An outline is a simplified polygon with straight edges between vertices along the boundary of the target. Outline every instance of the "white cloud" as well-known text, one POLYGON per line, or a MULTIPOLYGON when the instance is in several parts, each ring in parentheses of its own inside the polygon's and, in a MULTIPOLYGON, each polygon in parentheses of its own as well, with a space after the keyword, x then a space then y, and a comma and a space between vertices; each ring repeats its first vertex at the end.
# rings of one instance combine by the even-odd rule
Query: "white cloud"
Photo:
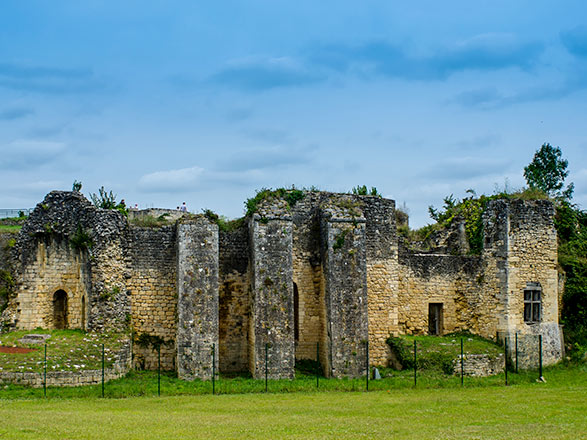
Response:
POLYGON ((164 192, 176 190, 184 190, 196 185, 200 180, 205 170, 202 168, 195 166, 193 167, 173 170, 159 171, 144 175, 139 180, 139 189, 150 192, 164 192))

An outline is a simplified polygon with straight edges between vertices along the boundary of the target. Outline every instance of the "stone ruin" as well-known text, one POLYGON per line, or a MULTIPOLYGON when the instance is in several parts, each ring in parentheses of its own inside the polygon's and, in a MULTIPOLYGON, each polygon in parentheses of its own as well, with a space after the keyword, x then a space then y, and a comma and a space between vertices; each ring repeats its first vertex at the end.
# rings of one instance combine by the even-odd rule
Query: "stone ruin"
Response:
MULTIPOLYGON (((495 340, 517 335, 523 357, 520 365, 535 365, 537 335, 543 335, 545 365, 562 357, 561 331, 558 324, 561 287, 557 270, 557 238, 553 223, 554 209, 549 201, 498 200, 490 202, 483 216, 484 248, 481 255, 455 255, 444 252, 426 253, 409 250, 397 231, 395 201, 378 197, 306 191, 295 204, 276 193, 260 202, 253 214, 229 231, 205 215, 184 214, 166 226, 138 227, 116 210, 97 209, 78 192, 53 191, 35 208, 19 234, 11 253, 15 292, 2 316, 5 329, 78 328, 90 331, 131 330, 137 340, 141 335, 161 341, 162 367, 177 370, 180 379, 211 379, 213 355, 220 373, 249 371, 255 377, 264 377, 267 349, 269 378, 294 378, 296 359, 316 359, 317 349, 322 370, 327 377, 364 376, 367 346, 372 365, 387 365, 391 355, 385 338, 406 334, 442 334, 463 330, 495 340)), ((133 344, 133 363, 146 369, 156 368, 157 354, 151 345, 133 344)))

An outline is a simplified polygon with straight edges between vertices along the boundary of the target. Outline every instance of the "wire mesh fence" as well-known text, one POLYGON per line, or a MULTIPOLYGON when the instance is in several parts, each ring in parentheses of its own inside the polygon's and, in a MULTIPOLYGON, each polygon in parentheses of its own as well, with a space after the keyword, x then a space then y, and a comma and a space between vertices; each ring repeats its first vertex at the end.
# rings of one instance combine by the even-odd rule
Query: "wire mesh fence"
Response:
POLYGON ((542 379, 542 336, 521 343, 516 335, 504 339, 502 346, 491 344, 491 350, 481 346, 478 338, 465 336, 439 338, 414 336, 398 338, 391 345, 397 362, 393 365, 375 365, 369 358, 369 347, 366 341, 363 375, 359 377, 331 378, 327 366, 320 358, 320 343, 316 343, 316 359, 299 360, 296 364, 296 379, 272 379, 267 372, 276 370, 272 363, 271 350, 277 349, 268 344, 264 346, 263 374, 256 378, 247 373, 226 375, 220 370, 215 344, 210 347, 213 353, 210 369, 212 373, 211 380, 182 381, 173 372, 162 369, 161 347, 156 347, 157 365, 155 371, 135 371, 132 367, 132 345, 129 335, 115 334, 106 335, 71 331, 52 331, 51 334, 18 332, 0 336, 0 380, 2 387, 0 398, 21 395, 40 397, 79 395, 90 395, 106 397, 124 397, 140 395, 217 394, 316 391, 371 391, 415 387, 460 387, 508 385, 542 379), (522 364, 522 357, 529 361, 522 364), (527 363, 533 359, 533 366, 527 363))

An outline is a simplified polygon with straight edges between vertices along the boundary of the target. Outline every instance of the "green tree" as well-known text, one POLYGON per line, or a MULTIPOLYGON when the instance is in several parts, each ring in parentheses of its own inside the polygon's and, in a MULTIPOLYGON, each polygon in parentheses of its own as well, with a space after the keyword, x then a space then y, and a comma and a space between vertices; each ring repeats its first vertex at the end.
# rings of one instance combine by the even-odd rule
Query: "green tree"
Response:
POLYGON ((565 199, 571 199, 575 184, 571 183, 563 191, 564 182, 569 173, 567 169, 568 167, 568 161, 562 158, 562 150, 558 147, 552 147, 549 143, 545 143, 541 147, 535 154, 531 163, 524 168, 524 176, 528 184, 532 188, 537 188, 543 191, 551 197, 561 197, 565 199))

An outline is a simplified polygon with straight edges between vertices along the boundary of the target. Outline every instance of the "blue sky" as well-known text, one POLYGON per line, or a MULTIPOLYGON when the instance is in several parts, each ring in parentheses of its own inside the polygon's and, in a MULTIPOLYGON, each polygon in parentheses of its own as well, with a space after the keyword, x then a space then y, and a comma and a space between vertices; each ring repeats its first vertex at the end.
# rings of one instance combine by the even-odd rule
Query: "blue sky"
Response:
POLYGON ((184 200, 195 213, 206 207, 233 218, 243 214, 243 201, 261 187, 315 186, 332 191, 347 191, 358 184, 372 186, 409 209, 412 227, 428 223, 427 205, 440 206, 445 195, 463 196, 468 188, 487 194, 505 186, 515 189, 524 186, 523 169, 543 142, 561 147, 570 167, 569 181, 575 182, 575 203, 587 207, 587 7, 583 1, 413 1, 235 1, 213 2, 173 1, 4 1, 0 7, 0 208, 34 207, 51 189, 70 189, 74 179, 83 181, 82 193, 89 194, 103 185, 131 204, 174 208, 184 200))

